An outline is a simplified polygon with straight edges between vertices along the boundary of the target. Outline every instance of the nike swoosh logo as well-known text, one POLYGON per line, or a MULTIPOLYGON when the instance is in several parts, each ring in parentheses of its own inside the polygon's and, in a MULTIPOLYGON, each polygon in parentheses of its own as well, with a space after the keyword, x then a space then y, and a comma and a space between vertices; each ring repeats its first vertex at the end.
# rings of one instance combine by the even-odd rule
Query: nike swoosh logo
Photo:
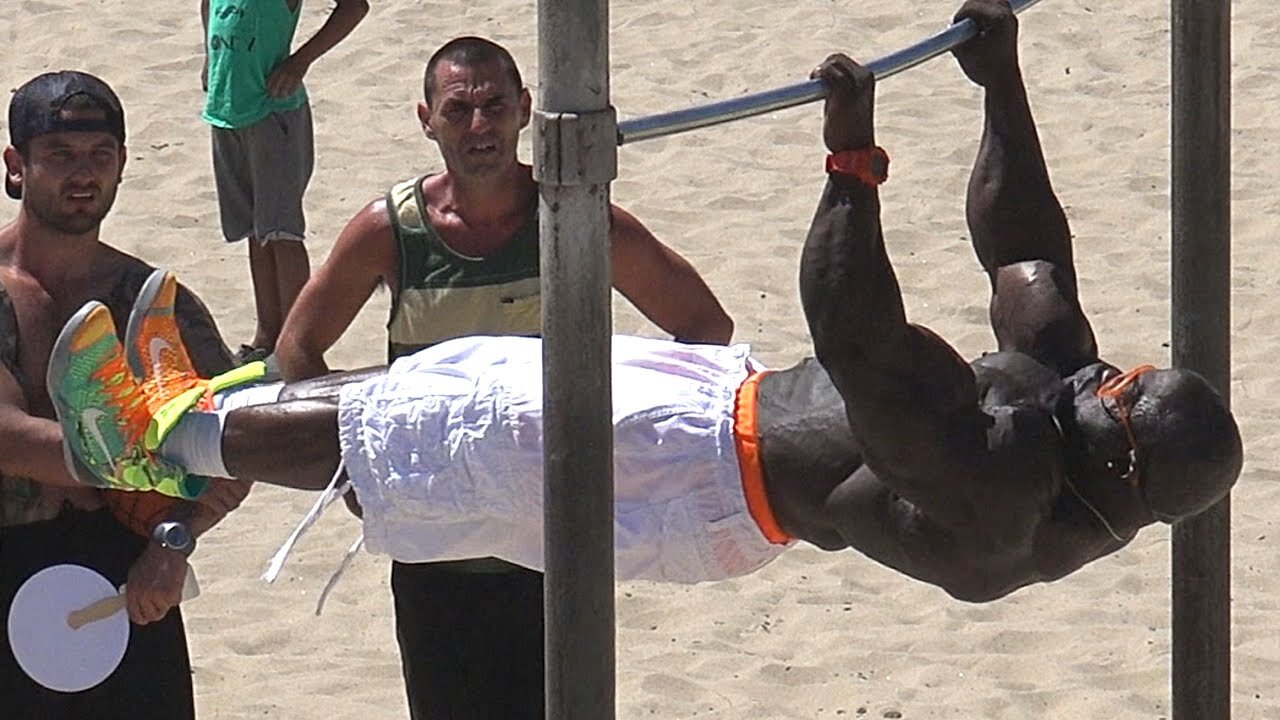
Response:
POLYGON ((108 416, 105 412, 97 408, 88 408, 81 412, 81 426, 92 440, 97 444, 102 454, 107 460, 111 468, 113 477, 116 473, 116 465, 108 444, 99 426, 99 422, 108 416))
POLYGON ((172 353, 176 353, 175 347, 165 339, 161 337, 153 337, 150 341, 148 347, 149 355, 151 363, 153 375, 160 375, 164 366, 163 364, 162 353, 166 350, 172 353))

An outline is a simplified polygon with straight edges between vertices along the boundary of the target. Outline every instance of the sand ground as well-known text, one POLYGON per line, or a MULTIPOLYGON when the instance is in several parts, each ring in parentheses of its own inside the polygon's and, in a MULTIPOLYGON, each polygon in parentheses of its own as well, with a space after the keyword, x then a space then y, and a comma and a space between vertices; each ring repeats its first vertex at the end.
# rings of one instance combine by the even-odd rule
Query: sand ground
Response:
MULTIPOLYGON (((618 587, 618 715, 622 718, 1163 718, 1169 715, 1170 618, 1169 531, 1146 529, 1130 547, 1056 584, 1026 589, 988 606, 965 605, 849 552, 830 554, 800 547, 751 578, 693 587, 629 584, 618 587)), ((1169 333, 1169 2, 1050 0, 1022 16, 1022 60, 1053 178, 1073 225, 1083 296, 1106 356, 1118 365, 1167 361, 1169 333)), ((361 555, 320 618, 311 614, 318 594, 358 525, 334 511, 305 540, 275 586, 257 579, 266 561, 312 500, 303 494, 264 488, 206 538, 195 561, 205 592, 186 606, 200 713, 205 718, 407 718, 394 639, 385 559, 361 555)), ((97 73, 116 87, 128 110, 130 158, 117 208, 106 223, 104 239, 180 274, 211 306, 230 344, 248 340, 253 310, 244 248, 220 242, 206 128, 199 119, 200 26, 196 3, 14 0, 0 8, 0 54, 10 89, 44 70, 74 67, 97 73)), ((797 299, 796 268, 803 235, 822 181, 819 109, 811 106, 723 127, 622 148, 613 196, 698 266, 737 323, 737 333, 768 364, 783 365, 806 354, 808 342, 797 299)), ((1234 2, 1233 400, 1249 453, 1234 509, 1234 708, 1237 719, 1280 719, 1277 512, 1280 508, 1280 416, 1270 398, 1280 387, 1270 344, 1280 327, 1274 270, 1280 258, 1271 228, 1280 173, 1272 151, 1280 126, 1280 17, 1270 0, 1234 2)), ((899 48, 945 26, 957 3, 935 0, 907 3, 617 1, 612 6, 612 94, 622 119, 797 82, 829 52, 840 50, 865 60, 899 48)), ((322 261, 346 220, 395 181, 442 166, 413 115, 424 61, 438 44, 458 34, 483 34, 508 46, 537 90, 535 3, 510 0, 468 3, 393 0, 376 3, 356 33, 315 66, 307 78, 316 119, 318 166, 307 199, 313 260, 322 261)), ((887 240, 913 320, 931 325, 970 356, 990 348, 985 281, 968 245, 962 195, 981 126, 980 96, 947 57, 884 82, 878 93, 878 139, 893 157, 892 178, 882 191, 887 240)), ((379 362, 387 296, 376 296, 329 357, 340 367, 379 362)), ((658 331, 618 300, 616 329, 653 336, 658 331)), ((318 27, 326 5, 305 7, 302 34, 318 27)))

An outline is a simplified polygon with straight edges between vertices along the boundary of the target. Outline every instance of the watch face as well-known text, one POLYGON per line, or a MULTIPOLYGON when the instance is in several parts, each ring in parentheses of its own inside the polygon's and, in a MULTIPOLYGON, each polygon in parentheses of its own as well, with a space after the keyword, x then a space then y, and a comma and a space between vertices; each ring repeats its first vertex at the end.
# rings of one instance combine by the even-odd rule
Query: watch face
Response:
POLYGON ((175 525, 169 532, 169 536, 172 544, 176 547, 185 547, 189 544, 191 539, 189 531, 183 525, 175 525))
POLYGON ((163 524, 162 534, 160 539, 163 546, 171 549, 184 550, 190 546, 192 538, 188 529, 185 525, 175 522, 169 522, 163 524))

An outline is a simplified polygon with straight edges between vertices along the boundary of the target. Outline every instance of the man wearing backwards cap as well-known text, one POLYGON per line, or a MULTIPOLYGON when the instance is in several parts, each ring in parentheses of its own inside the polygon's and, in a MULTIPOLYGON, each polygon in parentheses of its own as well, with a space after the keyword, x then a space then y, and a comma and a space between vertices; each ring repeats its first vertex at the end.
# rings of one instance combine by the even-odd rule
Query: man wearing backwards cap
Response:
MULTIPOLYGON (((192 718, 194 711, 190 669, 181 616, 176 609, 188 565, 184 553, 150 538, 160 521, 183 522, 194 535, 208 528, 244 496, 244 484, 205 502, 142 500, 142 494, 105 491, 77 484, 67 470, 61 450, 62 437, 42 378, 56 330, 86 300, 100 300, 123 320, 152 267, 99 241, 100 224, 113 205, 127 155, 124 113, 118 97, 104 81, 79 71, 45 73, 24 84, 13 96, 8 111, 9 146, 3 150, 6 194, 20 202, 12 221, 0 228, 0 554, 0 612, 5 618, 19 586, 40 570, 61 563, 76 563, 96 570, 116 586, 127 584, 127 609, 134 624, 122 665, 101 685, 80 693, 62 694, 38 685, 24 674, 11 654, 6 622, 0 628, 0 695, 6 708, 24 717, 59 718, 118 717, 192 718)), ((233 365, 208 310, 186 289, 178 295, 177 312, 183 338, 201 372, 218 373, 233 365)))
MULTIPOLYGON (((968 188, 968 219, 975 249, 992 282, 991 318, 999 349, 967 364, 942 338, 908 321, 882 232, 878 187, 887 177, 887 155, 874 143, 874 76, 845 56, 830 56, 815 73, 828 87, 824 128, 827 179, 803 249, 800 293, 817 357, 780 371, 755 372, 745 346, 719 347, 617 337, 613 347, 616 577, 698 582, 752 572, 798 539, 827 550, 849 548, 964 600, 988 601, 1030 584, 1055 580, 1127 545, 1143 527, 1193 516, 1225 497, 1241 472, 1243 452, 1238 428, 1225 403, 1205 379, 1190 371, 1143 366, 1124 373, 1099 358, 1093 332, 1079 305, 1067 219, 1050 183, 1018 64, 1016 19, 1005 0, 969 0, 957 15, 976 22, 981 32, 953 52, 967 76, 984 89, 985 128, 968 188)), ((170 403, 163 393, 139 389, 153 408, 143 419, 99 403, 138 442, 118 460, 142 463, 160 479, 178 466, 203 474, 254 478, 291 487, 321 489, 341 459, 363 508, 368 547, 407 562, 490 554, 533 567, 541 564, 541 350, 538 339, 480 337, 445 342, 366 375, 340 375, 286 387, 280 399, 228 411, 187 410, 200 394, 170 403)), ((58 347, 87 347, 94 338, 114 338, 107 313, 88 305, 66 329, 58 347)), ((125 350, 94 342, 101 363, 125 350)), ((75 387, 74 373, 54 373, 50 385, 75 387)), ((87 360, 90 353, 55 349, 55 358, 87 360)), ((125 346, 134 349, 141 337, 130 327, 125 346)))

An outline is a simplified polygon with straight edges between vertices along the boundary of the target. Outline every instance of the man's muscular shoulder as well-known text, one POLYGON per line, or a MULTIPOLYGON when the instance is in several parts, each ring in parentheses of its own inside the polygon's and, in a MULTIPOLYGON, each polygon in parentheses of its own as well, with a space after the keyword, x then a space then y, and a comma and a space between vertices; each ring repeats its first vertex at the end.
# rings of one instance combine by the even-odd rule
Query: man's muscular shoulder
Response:
POLYGON ((92 287, 88 288, 89 294, 107 305, 110 310, 118 328, 123 328, 122 319, 126 320, 139 291, 154 267, 140 259, 104 244, 100 253, 101 260, 95 271, 92 287))
MULTIPOLYGON (((1015 509, 1015 514, 1032 522, 1032 526, 1021 527, 1022 532, 1033 530, 1033 526, 1048 516, 1060 493, 1065 472, 1064 442, 1055 417, 1060 405, 1068 397, 1066 386, 1057 373, 1025 355, 1014 351, 987 354, 972 363, 982 410, 992 421, 987 438, 994 468, 999 468, 998 476, 1010 485, 1009 497, 1031 505, 1015 509)), ((1000 481, 993 477, 993 485, 1000 481)))
POLYGON ((1064 383, 1058 373, 1025 354, 1019 352, 1003 351, 984 354, 970 363, 974 373, 980 404, 985 407, 995 407, 1019 404, 1029 404, 1050 408, 1054 408, 1064 388, 1064 383))

